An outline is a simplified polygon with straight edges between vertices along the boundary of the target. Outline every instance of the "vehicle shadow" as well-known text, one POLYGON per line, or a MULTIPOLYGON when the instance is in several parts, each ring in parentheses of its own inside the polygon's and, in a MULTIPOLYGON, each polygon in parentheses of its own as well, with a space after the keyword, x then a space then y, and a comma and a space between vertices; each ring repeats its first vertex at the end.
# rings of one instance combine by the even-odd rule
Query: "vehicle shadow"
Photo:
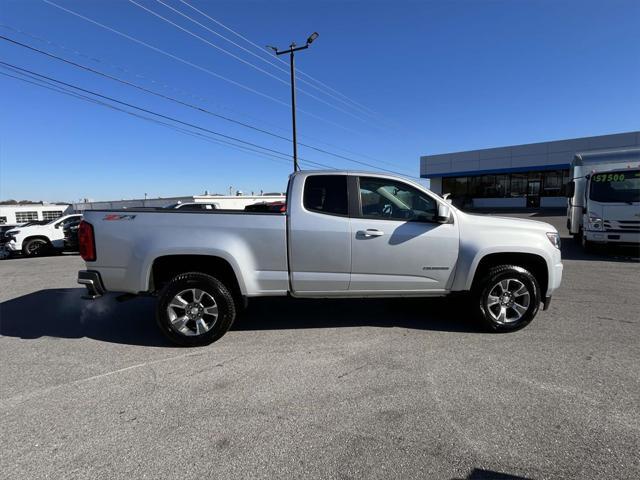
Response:
POLYGON ((327 328, 368 326, 379 327, 397 327, 421 330, 483 333, 482 328, 472 316, 465 302, 457 296, 448 298, 331 299, 299 299, 282 297, 260 298, 251 299, 247 310, 234 324, 231 330, 257 330, 327 328))
POLYGON ((495 471, 483 469, 474 468, 464 479, 455 478, 451 480, 529 480, 525 477, 508 474, 502 473, 495 471))
MULTIPOLYGON (((155 299, 146 297, 136 298, 120 303, 113 293, 92 301, 81 298, 85 291, 80 288, 42 290, 0 303, 0 335, 25 339, 38 339, 43 337, 66 338, 87 338, 114 343, 154 347, 170 346, 155 325, 155 299)), ((304 328, 324 328, 365 326, 388 327, 399 327, 423 330, 482 333, 480 325, 474 321, 458 299, 359 299, 324 300, 281 298, 252 299, 247 310, 235 323, 231 330, 240 331, 304 328)))
POLYGON ((154 315, 155 299, 141 297, 127 302, 118 302, 115 295, 110 294, 92 301, 80 298, 87 292, 82 288, 70 288, 68 289, 49 289, 37 291, 17 298, 0 303, 0 335, 25 339, 37 339, 43 337, 68 338, 90 338, 106 342, 156 347, 169 346, 169 342, 165 340, 155 325, 154 315))

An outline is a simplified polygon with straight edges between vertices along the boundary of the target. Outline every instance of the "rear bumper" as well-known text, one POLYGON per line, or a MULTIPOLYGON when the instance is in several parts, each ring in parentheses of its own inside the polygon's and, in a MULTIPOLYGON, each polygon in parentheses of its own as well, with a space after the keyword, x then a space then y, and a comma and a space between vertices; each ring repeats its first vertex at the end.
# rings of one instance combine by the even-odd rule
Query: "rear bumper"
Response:
POLYGON ((87 295, 82 298, 94 299, 99 297, 103 295, 106 291, 99 272, 90 270, 80 270, 78 274, 77 282, 80 284, 85 286, 87 290, 87 295))

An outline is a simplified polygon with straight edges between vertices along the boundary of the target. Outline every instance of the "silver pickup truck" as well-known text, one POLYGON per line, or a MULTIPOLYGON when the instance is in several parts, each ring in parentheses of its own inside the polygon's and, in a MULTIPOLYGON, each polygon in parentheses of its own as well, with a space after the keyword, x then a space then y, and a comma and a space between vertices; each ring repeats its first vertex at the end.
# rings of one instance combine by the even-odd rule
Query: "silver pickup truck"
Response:
POLYGON ((78 272, 78 282, 86 286, 92 299, 107 291, 158 295, 157 322, 163 333, 174 343, 187 346, 207 345, 223 336, 250 297, 271 296, 317 297, 421 297, 442 296, 455 292, 468 292, 471 310, 489 330, 503 332, 522 328, 535 317, 541 304, 548 307, 553 292, 560 286, 562 271, 559 234, 550 224, 528 220, 472 215, 460 211, 424 187, 405 178, 369 173, 337 171, 304 171, 290 175, 286 212, 273 212, 155 210, 86 211, 79 232, 80 251, 88 269, 78 272))

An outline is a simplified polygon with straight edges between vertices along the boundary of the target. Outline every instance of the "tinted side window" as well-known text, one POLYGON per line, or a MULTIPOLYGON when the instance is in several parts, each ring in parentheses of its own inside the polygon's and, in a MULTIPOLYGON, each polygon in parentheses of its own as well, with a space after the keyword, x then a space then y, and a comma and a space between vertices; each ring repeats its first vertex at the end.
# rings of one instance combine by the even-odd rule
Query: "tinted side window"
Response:
POLYGON ((329 214, 340 215, 348 215, 347 177, 342 175, 318 175, 316 176, 311 176, 306 179, 303 198, 304 207, 308 210, 329 214))
POLYGON ((434 222, 437 215, 437 203, 433 198, 414 188, 402 183, 380 178, 372 178, 360 177, 360 193, 362 217, 396 220, 423 221, 434 222))

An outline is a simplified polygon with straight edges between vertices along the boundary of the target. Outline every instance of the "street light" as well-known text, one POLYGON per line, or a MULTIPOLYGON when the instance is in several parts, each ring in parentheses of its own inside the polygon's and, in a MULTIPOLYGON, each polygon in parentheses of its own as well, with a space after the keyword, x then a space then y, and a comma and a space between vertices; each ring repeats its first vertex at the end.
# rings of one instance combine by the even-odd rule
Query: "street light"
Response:
POLYGON ((266 46, 274 51, 276 55, 289 54, 290 58, 291 95, 292 117, 292 134, 293 150, 294 172, 299 170, 297 155, 296 117, 296 111, 295 100, 296 96, 295 89, 295 73, 294 52, 306 49, 317 39, 319 35, 317 32, 313 32, 307 39, 305 45, 301 46, 297 46, 295 42, 292 42, 287 50, 280 50, 276 47, 270 46, 266 46))

